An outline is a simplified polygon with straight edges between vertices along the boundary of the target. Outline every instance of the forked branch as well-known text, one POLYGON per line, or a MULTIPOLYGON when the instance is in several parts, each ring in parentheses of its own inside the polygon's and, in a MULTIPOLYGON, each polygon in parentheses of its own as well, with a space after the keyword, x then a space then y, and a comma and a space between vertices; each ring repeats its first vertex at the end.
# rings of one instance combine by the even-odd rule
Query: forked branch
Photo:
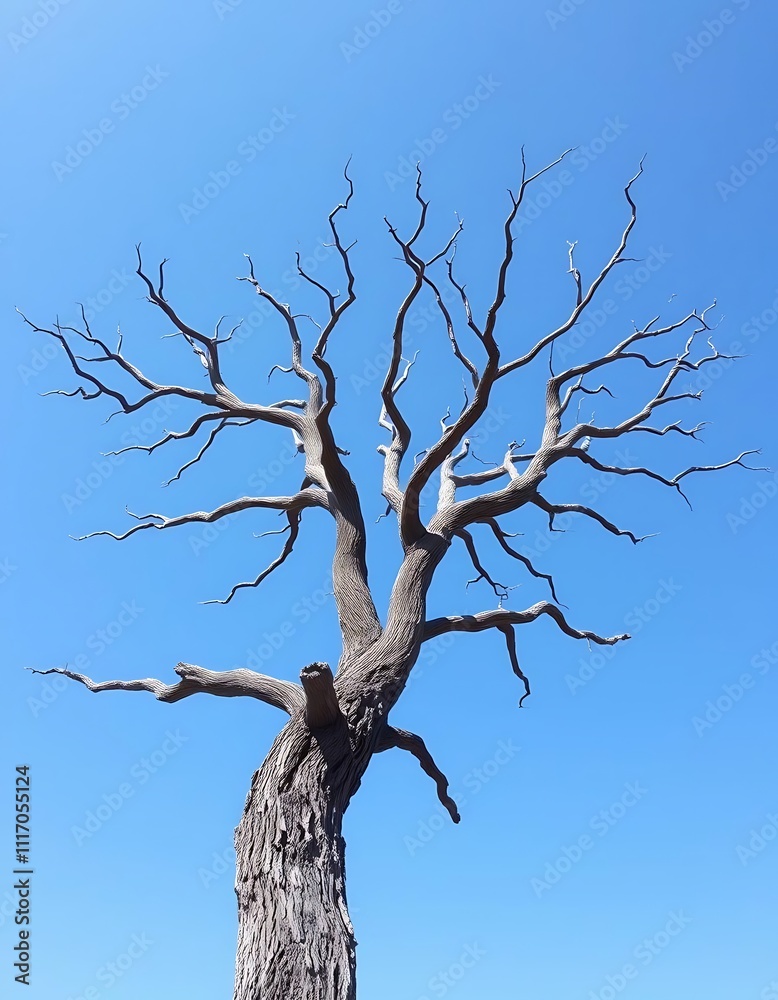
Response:
POLYGON ((606 638, 588 630, 578 630, 568 623, 564 614, 560 608, 548 602, 540 602, 523 611, 515 611, 501 608, 469 615, 455 615, 435 618, 427 621, 424 626, 423 641, 427 641, 449 632, 478 632, 493 628, 502 628, 506 626, 528 624, 543 616, 548 616, 555 622, 562 632, 573 638, 585 640, 600 645, 611 645, 630 638, 629 634, 620 634, 606 638))
POLYGON ((453 632, 479 632, 494 628, 505 636, 507 650, 513 671, 522 682, 525 690, 519 702, 519 708, 530 693, 530 681, 520 667, 516 647, 515 626, 530 623, 542 616, 548 616, 555 622, 562 632, 571 637, 602 645, 611 645, 630 638, 628 634, 605 637, 588 630, 578 630, 571 626, 560 608, 547 602, 540 602, 523 611, 512 611, 502 608, 470 615, 448 616, 429 620, 424 624, 423 641, 428 641, 441 635, 453 632))
POLYGON ((160 530, 196 523, 211 523, 248 509, 270 509, 297 514, 304 508, 316 506, 328 509, 326 493, 316 487, 308 487, 293 496, 275 497, 245 497, 230 501, 209 512, 199 511, 172 517, 157 514, 135 515, 127 512, 139 522, 120 535, 106 530, 95 531, 75 539, 81 541, 92 537, 105 536, 121 541, 142 530, 152 528, 160 530))

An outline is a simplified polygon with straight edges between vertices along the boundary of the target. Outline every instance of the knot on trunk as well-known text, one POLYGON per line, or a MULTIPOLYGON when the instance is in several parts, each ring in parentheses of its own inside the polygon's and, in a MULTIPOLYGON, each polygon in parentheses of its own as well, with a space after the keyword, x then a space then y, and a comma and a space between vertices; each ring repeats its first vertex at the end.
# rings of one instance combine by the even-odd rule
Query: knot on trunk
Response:
POLYGON ((315 662, 303 668, 300 675, 301 682, 306 696, 305 719, 309 729, 317 729, 330 726, 342 719, 343 715, 335 692, 333 674, 328 664, 320 662, 315 662))

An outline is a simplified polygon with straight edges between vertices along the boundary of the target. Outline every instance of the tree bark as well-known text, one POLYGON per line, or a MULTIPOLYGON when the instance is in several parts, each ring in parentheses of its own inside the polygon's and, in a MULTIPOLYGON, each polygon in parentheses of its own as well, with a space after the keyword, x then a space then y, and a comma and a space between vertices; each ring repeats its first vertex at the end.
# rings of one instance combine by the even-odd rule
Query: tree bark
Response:
POLYGON ((276 740, 266 760, 254 776, 241 821, 236 831, 236 893, 238 898, 239 924, 234 1000, 356 1000, 355 940, 346 902, 342 816, 364 770, 353 751, 345 718, 314 730, 301 717, 291 720, 276 740))

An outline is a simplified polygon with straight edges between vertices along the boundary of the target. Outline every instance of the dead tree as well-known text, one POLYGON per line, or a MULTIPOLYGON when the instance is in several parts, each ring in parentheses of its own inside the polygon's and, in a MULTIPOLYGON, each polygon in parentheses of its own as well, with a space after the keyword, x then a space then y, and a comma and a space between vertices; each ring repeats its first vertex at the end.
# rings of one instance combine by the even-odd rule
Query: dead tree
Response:
POLYGON ((253 778, 236 836, 239 926, 234 1000, 352 1000, 355 996, 355 941, 346 903, 342 818, 374 754, 395 748, 410 752, 436 784, 437 795, 456 823, 460 820, 445 779, 421 737, 393 726, 389 719, 425 642, 447 633, 498 630, 504 635, 508 660, 528 696, 531 687, 517 656, 516 628, 546 616, 571 638, 609 646, 629 637, 574 628, 557 602, 553 581, 513 546, 500 518, 530 504, 542 510, 553 529, 556 515, 577 514, 636 544, 642 539, 582 503, 552 503, 543 495, 544 480, 560 460, 580 463, 602 473, 651 479, 681 494, 687 475, 741 465, 749 451, 719 465, 690 467, 670 478, 648 468, 605 465, 589 452, 589 442, 634 433, 696 437, 700 428, 651 420, 667 406, 702 395, 682 386, 684 377, 723 357, 711 342, 707 307, 661 326, 659 317, 631 330, 606 353, 547 376, 544 429, 532 452, 508 442, 501 465, 466 471, 470 435, 487 412, 496 385, 537 360, 579 322, 605 280, 623 261, 637 215, 632 188, 643 166, 624 188, 629 217, 614 253, 588 285, 575 264, 573 244, 568 252, 574 302, 565 320, 516 357, 503 358, 496 335, 514 250, 513 227, 529 186, 563 158, 528 177, 523 155, 521 181, 511 198, 494 298, 482 322, 475 317, 464 285, 455 274, 453 254, 462 223, 441 250, 426 257, 419 248, 429 212, 417 177, 418 224, 407 238, 388 222, 388 232, 409 272, 410 286, 393 323, 391 356, 382 386, 379 423, 389 438, 378 450, 383 457, 382 493, 396 519, 404 555, 383 622, 369 588, 365 526, 360 499, 330 425, 337 387, 326 349, 344 315, 356 301, 351 249, 341 238, 340 225, 354 192, 346 169, 347 197, 328 215, 332 242, 345 274, 345 294, 337 293, 305 272, 298 257, 298 274, 322 295, 325 317, 307 365, 297 316, 262 285, 249 258, 245 281, 269 304, 289 333, 292 372, 302 385, 302 394, 267 405, 240 399, 226 384, 219 350, 232 334, 205 335, 188 324, 165 298, 163 261, 155 281, 146 273, 138 250, 138 270, 149 299, 198 357, 207 374, 207 389, 156 383, 123 355, 121 337, 115 349, 93 332, 82 309, 82 327, 28 325, 58 340, 81 384, 62 395, 114 400, 120 413, 131 414, 169 395, 196 402, 203 410, 186 429, 168 432, 153 444, 128 447, 152 452, 171 442, 204 436, 204 444, 179 473, 201 459, 226 427, 263 421, 289 430, 304 458, 304 477, 298 491, 289 496, 243 496, 210 510, 175 516, 143 514, 124 533, 95 532, 121 541, 139 532, 214 521, 257 507, 283 513, 286 538, 279 556, 253 580, 237 584, 224 600, 230 601, 240 588, 256 587, 289 558, 298 539, 304 513, 320 507, 334 519, 336 536, 331 575, 343 647, 334 675, 327 663, 315 662, 302 668, 299 685, 245 669, 217 672, 187 663, 176 665, 176 684, 153 679, 96 681, 66 669, 56 670, 92 690, 148 691, 164 703, 199 694, 257 698, 290 716, 253 778), (470 385, 463 407, 405 473, 412 434, 399 403, 414 361, 404 358, 405 322, 414 303, 425 290, 434 296, 451 348, 470 385), (493 587, 497 608, 427 619, 426 594, 451 544, 463 544, 479 576, 493 587), (656 391, 640 408, 611 427, 571 418, 580 399, 611 391, 598 381, 615 365, 631 361, 659 374, 656 391), (548 580, 551 599, 517 611, 503 606, 504 592, 481 562, 476 532, 482 529, 533 575, 548 580), (419 498, 434 478, 439 485, 437 508, 425 524, 419 498), (137 387, 137 399, 113 388, 104 371, 118 370, 137 387), (442 280, 450 283, 463 318, 456 322, 440 290, 442 280), (646 349, 669 341, 682 333, 682 346, 652 359, 646 349), (700 338, 710 350, 695 351, 700 338))

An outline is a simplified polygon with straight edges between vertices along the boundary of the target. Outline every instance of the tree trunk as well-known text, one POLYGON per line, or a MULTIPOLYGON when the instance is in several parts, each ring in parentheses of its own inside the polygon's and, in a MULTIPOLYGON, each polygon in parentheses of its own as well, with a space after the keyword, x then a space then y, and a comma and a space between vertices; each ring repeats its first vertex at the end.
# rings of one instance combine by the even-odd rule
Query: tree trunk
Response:
POLYGON ((239 926, 234 1000, 356 1000, 355 941, 346 903, 342 816, 365 768, 352 746, 343 716, 333 724, 312 728, 300 717, 290 721, 275 742, 265 762, 255 774, 236 837, 239 926))

